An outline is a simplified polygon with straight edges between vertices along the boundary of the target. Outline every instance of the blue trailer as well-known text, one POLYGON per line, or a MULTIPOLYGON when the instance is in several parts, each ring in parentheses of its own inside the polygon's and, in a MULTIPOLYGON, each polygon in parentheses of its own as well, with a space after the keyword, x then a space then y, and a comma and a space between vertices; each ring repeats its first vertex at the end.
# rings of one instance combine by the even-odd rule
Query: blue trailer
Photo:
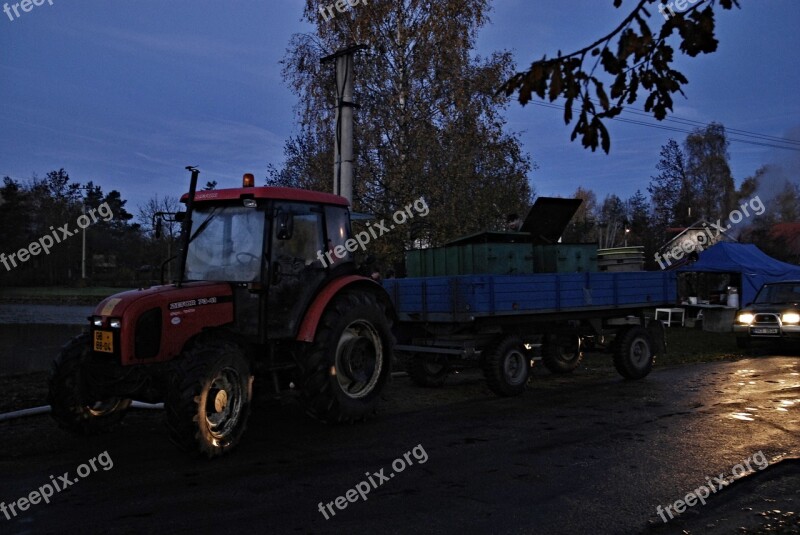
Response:
POLYGON ((511 275, 470 275, 422 277, 386 280, 383 284, 392 299, 398 320, 396 352, 405 358, 407 370, 415 383, 424 386, 440 386, 450 372, 461 367, 482 366, 489 387, 500 396, 516 395, 524 390, 532 363, 540 358, 547 368, 556 373, 568 373, 577 367, 587 346, 611 350, 616 370, 625 378, 636 379, 646 376, 651 370, 655 357, 667 349, 662 323, 650 319, 649 310, 674 305, 677 296, 675 272, 633 272, 542 273, 511 275))

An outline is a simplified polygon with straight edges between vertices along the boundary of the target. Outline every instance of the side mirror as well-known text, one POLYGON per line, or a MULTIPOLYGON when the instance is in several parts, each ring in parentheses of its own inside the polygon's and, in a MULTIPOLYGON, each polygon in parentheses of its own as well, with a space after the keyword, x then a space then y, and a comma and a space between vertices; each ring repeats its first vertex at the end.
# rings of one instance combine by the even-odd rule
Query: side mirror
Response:
POLYGON ((186 214, 186 212, 176 212, 174 216, 174 220, 179 223, 184 221, 186 214))
POLYGON ((287 240, 291 239, 293 232, 293 214, 283 211, 279 211, 276 218, 277 231, 276 236, 278 240, 287 240))

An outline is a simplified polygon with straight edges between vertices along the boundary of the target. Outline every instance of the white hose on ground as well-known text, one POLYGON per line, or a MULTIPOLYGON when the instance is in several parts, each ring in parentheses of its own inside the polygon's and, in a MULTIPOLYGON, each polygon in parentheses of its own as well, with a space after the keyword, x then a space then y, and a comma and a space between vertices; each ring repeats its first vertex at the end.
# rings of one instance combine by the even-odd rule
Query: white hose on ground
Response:
POLYGON ((14 419, 42 414, 50 413, 50 406, 43 406, 41 407, 31 408, 12 412, 3 414, 0 414, 0 422, 14 419))

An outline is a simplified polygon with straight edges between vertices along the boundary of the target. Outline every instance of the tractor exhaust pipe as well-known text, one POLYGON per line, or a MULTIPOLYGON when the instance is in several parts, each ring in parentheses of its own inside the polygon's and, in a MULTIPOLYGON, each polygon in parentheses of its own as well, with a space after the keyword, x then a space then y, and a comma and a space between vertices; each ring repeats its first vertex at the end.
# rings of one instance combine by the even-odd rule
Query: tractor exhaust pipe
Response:
POLYGON ((179 278, 176 287, 180 288, 184 281, 189 242, 192 225, 192 218, 193 208, 198 178, 200 171, 194 166, 188 166, 185 168, 191 172, 190 187, 186 207, 186 213, 182 225, 181 235, 182 237, 182 248, 180 257, 179 278))

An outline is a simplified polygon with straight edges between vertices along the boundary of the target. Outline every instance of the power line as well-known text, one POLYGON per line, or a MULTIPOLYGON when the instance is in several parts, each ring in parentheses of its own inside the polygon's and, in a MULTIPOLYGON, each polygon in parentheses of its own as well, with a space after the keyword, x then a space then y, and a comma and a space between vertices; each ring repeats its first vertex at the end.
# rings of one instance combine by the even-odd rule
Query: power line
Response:
MULTIPOLYGON (((738 129, 726 128, 726 131, 740 137, 728 137, 728 141, 778 149, 800 152, 800 141, 761 134, 738 129), (775 143, 782 143, 786 145, 780 145, 775 143)), ((679 127, 620 117, 615 117, 610 120, 668 131, 690 134, 695 131, 679 127)), ((674 117, 663 120, 691 126, 708 126, 708 123, 693 120, 674 117)), ((553 109, 565 110, 565 106, 558 104, 543 102, 531 102, 535 105, 553 109)), ((624 111, 636 115, 651 117, 648 113, 625 109, 624 111)))
MULTIPOLYGON (((771 136, 754 132, 726 127, 726 132, 729 132, 772 141, 800 146, 800 141, 775 136, 771 136)), ((680 124, 702 126, 708 126, 708 123, 700 121, 683 118, 673 115, 662 120, 664 121, 675 122, 680 124)), ((633 114, 652 118, 652 115, 639 108, 626 108, 622 111, 633 114)))

